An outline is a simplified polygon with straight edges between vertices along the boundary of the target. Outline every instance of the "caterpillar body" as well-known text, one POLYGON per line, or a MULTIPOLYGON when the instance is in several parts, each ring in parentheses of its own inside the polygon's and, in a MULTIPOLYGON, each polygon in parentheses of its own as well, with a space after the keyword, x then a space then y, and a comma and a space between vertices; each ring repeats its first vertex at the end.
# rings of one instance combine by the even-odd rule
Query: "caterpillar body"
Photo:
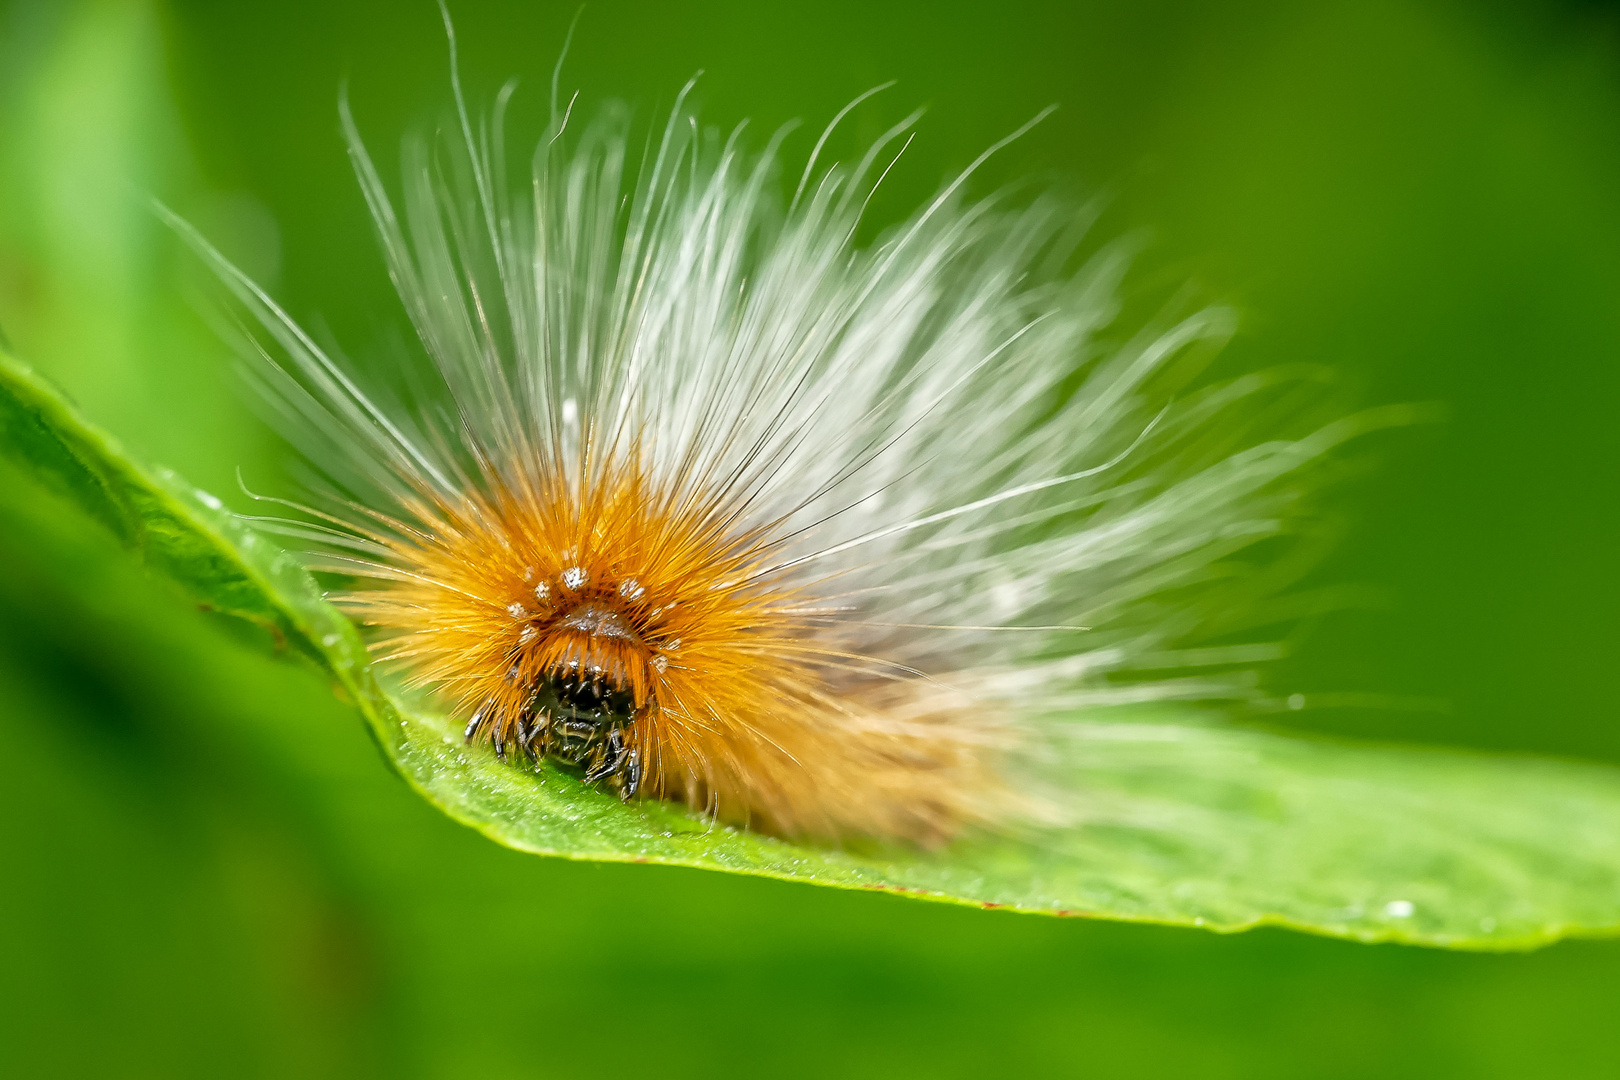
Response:
POLYGON ((406 141, 401 196, 390 194, 343 106, 349 151, 420 351, 399 357, 399 379, 369 382, 302 331, 271 298, 188 230, 255 321, 256 380, 281 427, 330 482, 303 519, 266 527, 313 543, 309 566, 354 582, 335 596, 376 633, 377 652, 454 710, 467 739, 520 767, 550 759, 627 798, 674 798, 722 818, 791 837, 944 843, 965 829, 1039 818, 1054 804, 1034 778, 1067 718, 1108 702, 1243 696, 1253 685, 1229 674, 1236 654, 1175 648, 1232 608, 1235 556, 1291 530, 1301 511, 1305 468, 1347 432, 1258 441, 1247 426, 1279 381, 1266 375, 1184 393, 1188 350, 1229 333, 1227 316, 1210 310, 1105 346, 1124 256, 1109 246, 1079 260, 1078 214, 1062 199, 966 198, 967 170, 909 218, 863 247, 855 239, 867 202, 916 118, 894 127, 852 164, 821 165, 824 133, 801 174, 782 180, 778 135, 762 153, 696 125, 683 96, 643 152, 616 110, 576 133, 558 104, 522 183, 506 157, 504 92, 487 124, 474 125, 457 84, 454 136, 406 141))

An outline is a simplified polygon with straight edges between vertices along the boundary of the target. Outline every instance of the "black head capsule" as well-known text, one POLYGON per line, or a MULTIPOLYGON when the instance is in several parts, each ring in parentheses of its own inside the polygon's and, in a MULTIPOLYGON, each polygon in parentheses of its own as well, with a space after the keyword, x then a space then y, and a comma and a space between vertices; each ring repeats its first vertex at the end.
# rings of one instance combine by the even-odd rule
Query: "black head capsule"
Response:
POLYGON ((564 715, 594 723, 609 724, 616 718, 627 724, 634 713, 634 699, 627 690, 620 689, 604 678, 600 667, 585 671, 577 667, 572 667, 551 680, 553 693, 558 707, 564 715))
POLYGON ((638 715, 632 693, 615 685, 600 668, 585 668, 576 663, 555 671, 541 681, 527 710, 549 719, 534 735, 535 751, 583 769, 587 783, 607 783, 627 799, 635 793, 641 778, 638 755, 632 750, 629 731, 638 715))

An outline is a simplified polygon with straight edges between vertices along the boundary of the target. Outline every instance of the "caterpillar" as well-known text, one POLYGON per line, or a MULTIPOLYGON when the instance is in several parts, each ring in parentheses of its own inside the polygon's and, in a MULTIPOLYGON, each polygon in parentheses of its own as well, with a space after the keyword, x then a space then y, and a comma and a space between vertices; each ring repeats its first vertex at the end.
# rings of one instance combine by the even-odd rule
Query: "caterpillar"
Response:
POLYGON ((263 527, 310 543, 308 567, 343 582, 332 597, 372 631, 378 657, 453 711, 468 741, 522 769, 548 761, 626 799, 664 798, 780 836, 837 842, 862 837, 937 847, 968 830, 1050 818, 1064 799, 1047 763, 1069 719, 1115 703, 1239 698, 1258 694, 1241 650, 1181 646, 1232 618, 1256 589, 1241 559, 1294 532, 1307 513, 1311 466, 1353 431, 1343 424, 1284 439, 1260 426, 1286 393, 1279 375, 1197 386, 1197 355, 1230 334, 1230 315, 1214 308, 1110 340, 1126 256, 1118 245, 1087 248, 1084 216, 1062 197, 968 196, 969 181, 1011 132, 906 219, 859 243, 869 200, 914 133, 915 114, 882 135, 853 163, 823 163, 829 138, 865 94, 830 121, 799 171, 782 165, 786 128, 752 151, 741 127, 727 134, 699 125, 684 89, 662 127, 639 141, 625 109, 610 105, 581 128, 553 86, 549 125, 525 169, 507 158, 508 88, 476 123, 454 71, 451 134, 406 139, 399 194, 389 192, 344 101, 342 127, 390 275, 418 340, 390 372, 365 374, 327 350, 191 228, 179 225, 248 314, 242 324, 260 400, 319 475, 296 518, 263 527))

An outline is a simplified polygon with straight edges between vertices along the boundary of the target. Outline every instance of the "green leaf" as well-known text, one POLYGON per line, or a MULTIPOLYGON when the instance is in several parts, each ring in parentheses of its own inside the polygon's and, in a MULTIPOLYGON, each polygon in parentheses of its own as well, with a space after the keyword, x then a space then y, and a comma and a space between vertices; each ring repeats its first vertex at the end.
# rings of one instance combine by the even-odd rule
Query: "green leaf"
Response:
POLYGON ((710 824, 682 807, 649 802, 628 806, 548 766, 536 774, 499 763, 487 749, 463 747, 453 720, 390 696, 375 677, 356 628, 326 603, 298 562, 172 473, 145 469, 82 418, 40 377, 0 354, 0 451, 14 466, 73 503, 201 605, 264 627, 284 650, 320 664, 364 716, 381 748, 406 780, 450 816, 515 849, 570 858, 675 864, 1022 911, 1201 926, 1224 932, 1271 924, 1353 939, 1481 949, 1527 948, 1568 936, 1620 933, 1620 769, 1534 759, 1343 744, 1212 726, 1193 713, 1134 714, 1130 722, 1074 722, 1074 784, 1095 811, 1086 824, 1041 839, 986 838, 958 843, 943 852, 822 850, 710 824))

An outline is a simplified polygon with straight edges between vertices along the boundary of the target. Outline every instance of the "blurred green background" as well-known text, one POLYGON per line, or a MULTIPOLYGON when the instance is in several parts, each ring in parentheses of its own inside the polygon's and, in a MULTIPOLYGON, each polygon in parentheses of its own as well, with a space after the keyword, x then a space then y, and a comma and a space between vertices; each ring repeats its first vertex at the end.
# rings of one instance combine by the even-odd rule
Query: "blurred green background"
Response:
MULTIPOLYGON (((503 850, 443 818, 390 774, 360 725, 314 673, 278 663, 185 604, 16 477, 0 481, 0 1073, 9 1076, 801 1076, 1596 1077, 1620 1074, 1620 942, 1572 942, 1531 955, 1458 955, 1262 932, 1238 936, 1002 915, 688 871, 545 861, 503 850)), ((1382 441, 1379 466, 1345 495, 1351 524, 1314 581, 1357 585, 1361 604, 1308 624, 1273 683, 1308 696, 1296 729, 1620 761, 1614 688, 1620 597, 1620 14, 1602 3, 1402 2, 711 4, 597 1, 586 7, 562 82, 584 108, 616 96, 655 116, 696 69, 706 118, 767 129, 801 116, 811 133, 861 90, 894 77, 900 84, 857 112, 840 154, 925 103, 921 133, 874 208, 892 222, 990 143, 1053 101, 1060 111, 991 164, 978 189, 1024 176, 1106 202, 1099 235, 1140 237, 1130 310, 1149 314, 1171 299, 1233 303, 1244 326, 1219 363, 1225 374, 1294 361, 1330 365, 1348 402, 1444 401, 1447 422, 1382 441)), ((305 321, 363 356, 403 333, 336 128, 337 89, 347 79, 358 120, 384 163, 406 127, 442 118, 448 87, 443 30, 428 0, 9 2, 0 8, 0 325, 15 347, 137 451, 230 498, 236 469, 271 487, 287 465, 236 389, 229 357, 195 311, 205 285, 142 204, 155 193, 202 226, 305 321)), ((480 101, 515 74, 533 131, 574 3, 456 2, 468 90, 480 101)))

